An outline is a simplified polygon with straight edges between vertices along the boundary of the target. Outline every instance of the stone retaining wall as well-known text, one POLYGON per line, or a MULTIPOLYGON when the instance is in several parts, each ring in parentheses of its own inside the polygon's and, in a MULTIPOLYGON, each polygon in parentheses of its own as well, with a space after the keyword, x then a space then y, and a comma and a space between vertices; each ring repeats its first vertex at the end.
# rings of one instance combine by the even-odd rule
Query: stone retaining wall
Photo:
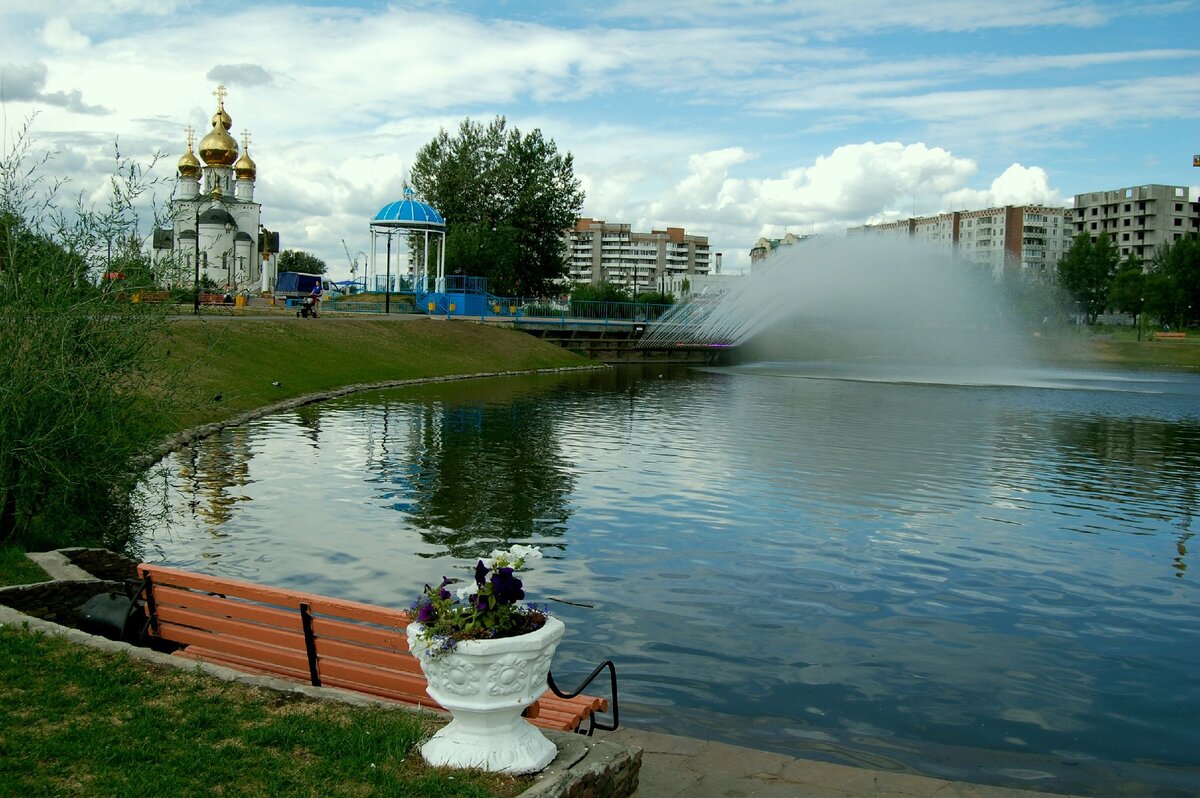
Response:
POLYGON ((84 603, 96 595, 110 591, 124 594, 125 586, 124 582, 90 579, 78 580, 52 581, 27 585, 12 586, 0 588, 0 605, 8 606, 26 615, 66 626, 78 627, 80 610, 84 603))
POLYGON ((75 547, 56 550, 75 565, 99 579, 113 581, 132 580, 137 579, 137 562, 129 558, 106 549, 84 548, 75 547))

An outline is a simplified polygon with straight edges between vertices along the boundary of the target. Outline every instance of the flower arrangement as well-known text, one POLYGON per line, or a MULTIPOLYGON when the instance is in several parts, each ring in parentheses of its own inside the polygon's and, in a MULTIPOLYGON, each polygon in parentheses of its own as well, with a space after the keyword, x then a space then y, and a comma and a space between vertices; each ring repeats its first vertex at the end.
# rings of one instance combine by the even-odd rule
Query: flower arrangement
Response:
POLYGON ((458 581, 445 576, 437 588, 427 585, 412 607, 414 619, 421 624, 420 637, 427 643, 426 656, 433 656, 453 650, 459 641, 513 637, 535 631, 545 625, 548 614, 547 608, 520 603, 525 597, 522 580, 515 574, 524 566, 526 559, 541 559, 540 548, 515 544, 507 550, 494 549, 489 557, 478 560, 474 572, 474 583, 458 588, 453 595, 447 588, 458 581))

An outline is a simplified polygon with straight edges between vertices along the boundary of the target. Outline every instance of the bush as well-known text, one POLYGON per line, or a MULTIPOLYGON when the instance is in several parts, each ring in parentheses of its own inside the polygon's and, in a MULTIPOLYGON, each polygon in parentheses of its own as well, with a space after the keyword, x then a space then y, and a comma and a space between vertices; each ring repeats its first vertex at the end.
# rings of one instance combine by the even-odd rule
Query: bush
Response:
POLYGON ((626 289, 608 282, 599 282, 601 283, 580 284, 573 286, 571 293, 571 300, 584 302, 588 301, 607 302, 627 302, 632 301, 632 297, 626 289))
POLYGON ((144 397, 153 395, 157 414, 171 407, 170 397, 155 391, 163 359, 155 357, 165 329, 164 306, 128 302, 124 291, 105 290, 93 282, 111 264, 109 244, 114 240, 128 242, 138 231, 135 203, 150 185, 140 167, 118 157, 108 206, 97 212, 78 203, 65 211, 57 206, 57 185, 48 187, 39 174, 47 161, 32 159, 28 125, 0 161, 0 420, 0 545, 15 544, 28 548, 100 543, 120 549, 129 538, 136 515, 133 496, 153 440, 144 397))

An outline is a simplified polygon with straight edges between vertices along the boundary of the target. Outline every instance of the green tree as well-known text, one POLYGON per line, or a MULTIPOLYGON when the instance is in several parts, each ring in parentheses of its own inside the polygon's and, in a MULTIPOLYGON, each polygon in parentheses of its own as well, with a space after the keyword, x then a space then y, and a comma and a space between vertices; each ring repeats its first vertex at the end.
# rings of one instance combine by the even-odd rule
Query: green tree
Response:
POLYGON ((322 275, 326 274, 327 264, 321 259, 307 252, 289 249, 281 252, 278 257, 278 270, 282 272, 287 271, 322 275))
MULTIPOLYGON (((1050 323, 1056 324, 1070 314, 1071 303, 1062 287, 1051 279, 1047 279, 1041 274, 1031 279, 1013 271, 1006 270, 1001 279, 999 287, 1005 299, 1004 306, 1023 322, 1039 328, 1050 323)), ((979 280, 985 291, 994 283, 990 273, 975 273, 974 278, 979 280)))
POLYGON ((1113 282, 1109 297, 1110 305, 1121 312, 1130 314, 1136 323, 1144 308, 1146 289, 1146 276, 1141 259, 1135 255, 1131 255, 1121 263, 1113 282))
POLYGON ((508 127, 504 117, 497 117, 486 126, 467 118, 453 136, 444 129, 417 153, 410 173, 414 188, 445 217, 447 226, 446 271, 468 273, 487 278, 492 293, 526 297, 551 293, 555 282, 566 275, 567 265, 564 232, 575 223, 585 197, 574 174, 572 154, 560 154, 555 144, 536 129, 527 135, 508 127))
POLYGON ((657 291, 647 291, 638 294, 634 297, 634 301, 645 304, 666 305, 672 305, 676 302, 673 294, 657 291))
POLYGON ((517 241, 517 233, 513 228, 505 226, 493 227, 485 223, 463 223, 455 226, 455 235, 447 237, 446 248, 447 272, 488 277, 492 293, 504 293, 495 287, 512 281, 519 270, 520 253, 517 241))
POLYGON ((165 363, 157 354, 168 328, 163 306, 129 302, 122 291, 102 291, 93 282, 109 265, 109 242, 126 239, 139 228, 135 205, 152 184, 137 165, 117 157, 116 176, 107 206, 98 211, 81 206, 59 208, 56 188, 39 179, 43 161, 30 158, 31 142, 26 125, 9 151, 0 155, 0 527, 0 544, 51 547, 97 541, 119 548, 127 539, 135 517, 135 490, 155 440, 148 426, 176 407, 167 393, 154 395, 156 414, 149 413, 144 400, 156 386, 173 384, 155 376, 165 363))
POLYGON ((1179 326, 1191 325, 1200 315, 1200 239, 1193 235, 1160 247, 1153 259, 1153 269, 1160 274, 1162 282, 1160 316, 1179 326))
POLYGON ((1058 264, 1057 275, 1060 284, 1078 304, 1086 316, 1088 324, 1094 324, 1098 316, 1107 306, 1109 292, 1119 259, 1116 247, 1107 234, 1103 233, 1093 242, 1087 233, 1077 236, 1058 264))
POLYGON ((627 289, 612 283, 602 281, 598 283, 580 284, 574 285, 571 290, 571 301, 622 302, 632 301, 632 297, 627 289))

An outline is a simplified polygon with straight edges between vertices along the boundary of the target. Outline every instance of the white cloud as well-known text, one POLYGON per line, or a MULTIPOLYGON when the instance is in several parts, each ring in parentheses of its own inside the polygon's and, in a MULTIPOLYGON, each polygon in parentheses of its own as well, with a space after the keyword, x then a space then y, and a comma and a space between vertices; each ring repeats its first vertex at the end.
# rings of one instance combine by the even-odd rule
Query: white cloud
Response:
POLYGON ((942 148, 896 142, 869 142, 839 147, 828 155, 819 156, 811 165, 791 167, 775 178, 737 178, 729 175, 732 166, 749 161, 749 156, 737 147, 689 158, 690 174, 650 205, 654 218, 686 218, 709 224, 734 219, 769 230, 791 227, 831 232, 843 228, 847 220, 862 219, 889 211, 918 195, 924 203, 961 188, 978 167, 972 160, 957 157, 942 148))
POLYGON ((63 51, 77 51, 88 47, 91 43, 88 38, 73 27, 68 19, 61 17, 56 17, 48 20, 42 30, 42 41, 51 49, 63 51))
MULTIPOLYGON (((1027 28, 1049 26, 1092 27, 1132 11, 1100 3, 1074 0, 1011 0, 1005 3, 944 3, 932 6, 926 2, 889 0, 859 0, 853 4, 837 0, 783 0, 767 3, 756 0, 724 0, 707 6, 704 13, 719 21, 751 21, 765 26, 783 19, 795 20, 795 24, 829 37, 865 32, 899 29, 960 32, 998 28, 1027 28)), ((657 0, 654 4, 625 0, 608 12, 612 17, 687 20, 697 13, 695 0, 657 0)), ((1152 11, 1155 5, 1176 6, 1169 3, 1143 4, 1145 11, 1152 11)))
POLYGON ((1015 162, 999 176, 993 180, 989 189, 983 190, 963 189, 945 194, 946 205, 945 210, 968 209, 978 209, 1011 205, 1037 204, 1062 207, 1066 202, 1058 190, 1050 187, 1048 174, 1040 167, 1027 168, 1015 162))

